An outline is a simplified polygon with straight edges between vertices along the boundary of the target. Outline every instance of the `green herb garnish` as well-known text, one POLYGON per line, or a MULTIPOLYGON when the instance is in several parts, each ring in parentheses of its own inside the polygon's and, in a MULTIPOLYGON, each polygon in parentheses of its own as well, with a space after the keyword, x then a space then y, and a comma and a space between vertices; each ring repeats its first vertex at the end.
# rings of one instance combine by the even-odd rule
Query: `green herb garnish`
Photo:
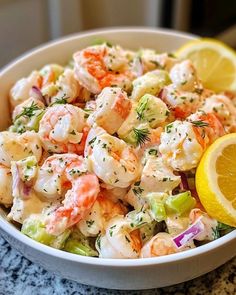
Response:
POLYGON ((167 133, 171 133, 171 130, 173 126, 173 123, 166 125, 165 130, 167 133))
POLYGON ((140 120, 144 119, 144 112, 146 109, 148 103, 148 99, 144 100, 143 100, 136 109, 137 114, 137 118, 140 120))
POLYGON ((54 102, 49 105, 52 106, 56 104, 67 104, 67 98, 65 93, 61 98, 57 98, 54 102))
POLYGON ((152 155, 157 156, 158 152, 156 149, 150 149, 148 152, 149 155, 152 155))
POLYGON ((33 116, 34 116, 36 111, 40 109, 38 105, 34 102, 33 101, 29 107, 23 107, 23 111, 18 115, 15 117, 14 121, 15 121, 19 118, 23 116, 31 118, 33 116))
POLYGON ((201 120, 197 121, 193 121, 191 122, 194 126, 199 127, 207 127, 210 125, 208 123, 201 120))
POLYGON ((146 141, 150 141, 150 138, 147 136, 150 134, 150 130, 149 132, 148 128, 139 129, 137 128, 133 128, 133 133, 134 131, 136 145, 141 145, 145 143, 146 141))
POLYGON ((137 196, 140 196, 144 190, 145 189, 143 189, 139 187, 136 187, 132 189, 133 193, 137 196))

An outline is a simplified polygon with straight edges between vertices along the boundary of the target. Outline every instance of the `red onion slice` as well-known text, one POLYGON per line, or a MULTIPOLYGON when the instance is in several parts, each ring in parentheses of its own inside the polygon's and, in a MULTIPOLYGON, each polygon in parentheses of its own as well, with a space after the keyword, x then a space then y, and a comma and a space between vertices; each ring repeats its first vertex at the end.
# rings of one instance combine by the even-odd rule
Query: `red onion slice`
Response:
POLYGON ((183 246, 187 243, 191 241, 200 233, 204 231, 204 225, 201 220, 202 219, 201 217, 197 219, 195 223, 194 223, 187 229, 183 232, 177 236, 173 238, 173 242, 174 242, 177 248, 181 248, 183 246))
POLYGON ((46 104, 46 102, 44 96, 42 94, 41 90, 36 86, 32 86, 30 93, 30 96, 34 97, 34 98, 39 100, 45 104, 46 104))
POLYGON ((185 173, 181 172, 179 172, 180 178, 181 176, 181 181, 180 186, 182 190, 190 190, 188 183, 187 176, 186 177, 185 173))

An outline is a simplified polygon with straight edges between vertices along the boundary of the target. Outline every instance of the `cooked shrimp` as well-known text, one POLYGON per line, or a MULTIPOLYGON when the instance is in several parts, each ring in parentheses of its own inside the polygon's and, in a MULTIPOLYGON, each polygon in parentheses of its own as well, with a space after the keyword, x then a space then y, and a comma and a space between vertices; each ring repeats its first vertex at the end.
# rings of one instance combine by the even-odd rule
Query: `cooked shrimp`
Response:
POLYGON ((62 104, 57 104, 47 109, 40 122, 39 129, 39 135, 43 145, 46 150, 52 152, 59 153, 74 152, 72 153, 82 154, 84 150, 84 147, 87 134, 87 130, 85 122, 85 114, 83 110, 79 108, 69 104, 61 105, 62 104))
POLYGON ((128 187, 137 177, 139 173, 139 167, 138 160, 135 154, 133 149, 127 145, 124 141, 112 136, 108 134, 102 134, 97 136, 95 142, 94 140, 93 147, 91 153, 88 157, 88 164, 91 170, 100 178, 106 183, 116 187, 128 187))
POLYGON ((55 84, 55 85, 58 90, 58 91, 51 99, 51 103, 53 103, 58 100, 63 99, 65 99, 67 103, 71 103, 72 102, 79 96, 82 89, 82 87, 75 78, 74 75, 73 71, 70 69, 66 69, 59 77, 55 84))
POLYGON ((35 184, 34 189, 48 200, 55 200, 57 197, 65 195, 63 202, 63 205, 50 215, 47 221, 47 231, 56 235, 62 233, 67 228, 75 224, 85 217, 88 211, 93 206, 99 192, 99 184, 96 176, 87 172, 86 166, 83 157, 73 154, 56 154, 46 159, 46 160, 40 169, 35 184))
POLYGON ((107 197, 105 197, 103 192, 101 192, 97 198, 97 199, 93 206, 87 214, 77 225, 77 226, 84 235, 88 237, 89 236, 96 236, 100 233, 105 231, 106 225, 109 220, 114 217, 118 215, 125 215, 127 212, 127 208, 118 201, 115 202, 111 200, 107 197))
POLYGON ((140 234, 139 230, 132 227, 128 219, 124 217, 120 216, 116 216, 110 220, 107 226, 106 234, 100 237, 96 244, 96 247, 99 253, 99 257, 104 258, 138 258, 142 245, 140 234))
POLYGON ((143 190, 147 192, 170 192, 176 187, 180 184, 181 181, 180 176, 178 176, 174 174, 172 169, 164 164, 162 159, 161 157, 157 157, 153 158, 153 157, 149 159, 148 159, 143 169, 141 177, 141 182, 140 184, 143 190))
POLYGON ((88 174, 76 177, 72 182, 72 188, 67 191, 65 198, 63 202, 63 206, 59 207, 49 218, 47 221, 47 231, 52 234, 57 235, 61 234, 66 229, 72 226, 77 223, 86 216, 87 213, 93 205, 96 200, 97 196, 99 192, 99 184, 98 180, 96 176, 92 174, 88 174))
POLYGON ((30 96, 30 92, 33 86, 40 87, 41 85, 41 77, 39 73, 40 72, 34 71, 26 78, 23 78, 17 81, 10 91, 10 101, 11 105, 13 108, 17 105, 28 99, 30 96))
POLYGON ((203 87, 199 80, 198 81, 196 70, 190 60, 186 60, 184 61, 173 66, 173 67, 170 71, 170 77, 173 83, 165 87, 164 88, 161 94, 161 97, 171 110, 176 118, 184 119, 191 114, 196 112, 199 107, 204 96, 199 95, 203 93, 203 87))
POLYGON ((197 167, 200 159, 204 151, 215 139, 224 134, 223 128, 221 124, 214 114, 206 114, 199 112, 188 117, 186 121, 181 121, 177 120, 170 124, 166 126, 164 131, 161 136, 161 143, 159 147, 159 150, 165 162, 171 167, 175 170, 185 171, 197 167))
POLYGON ((40 168, 38 172, 37 180, 36 181, 34 187, 37 192, 48 200, 53 200, 59 196, 63 196, 67 189, 71 187, 71 178, 74 176, 78 176, 84 173, 87 173, 87 169, 82 156, 79 156, 75 154, 55 154, 52 156, 48 157, 40 168))
POLYGON ((167 233, 162 232, 157 234, 149 241, 142 247, 140 257, 143 258, 154 257, 172 254, 178 252, 178 250, 173 241, 171 236, 167 233))
POLYGON ((120 200, 123 200, 125 196, 127 193, 128 188, 124 188, 116 187, 109 185, 105 183, 101 183, 102 193, 105 197, 112 201, 116 203, 117 202, 120 200))
POLYGON ((97 200, 102 210, 103 214, 103 216, 105 219, 107 221, 116 216, 117 215, 124 215, 127 213, 127 209, 126 208, 121 202, 117 201, 116 202, 111 200, 110 198, 105 196, 104 192, 102 191, 101 195, 99 195, 97 200))
POLYGON ((117 87, 105 87, 102 91, 98 96, 96 100, 96 110, 88 117, 88 122, 91 126, 95 123, 105 129, 108 133, 112 134, 116 132, 127 117, 131 109, 131 102, 128 98, 126 93, 121 88, 117 87))
POLYGON ((236 130, 236 108, 233 103, 231 99, 224 95, 218 94, 217 95, 213 95, 204 100, 204 101, 203 105, 199 108, 203 111, 207 113, 213 113, 220 121, 224 127, 227 132, 235 132, 236 130))
POLYGON ((200 111, 199 111, 187 118, 186 120, 192 123, 194 132, 199 143, 205 148, 212 143, 218 138, 224 135, 225 131, 223 126, 220 120, 213 114, 215 113, 207 113, 200 111))
POLYGON ((195 208, 196 209, 192 209, 189 216, 190 222, 190 224, 193 224, 198 218, 202 218, 201 219, 202 224, 203 222, 204 228, 203 232, 199 233, 194 239, 199 241, 208 240, 213 240, 216 238, 215 233, 215 232, 217 228, 218 222, 214 219, 208 216, 208 214, 204 212, 199 209, 195 208))
POLYGON ((38 162, 41 158, 42 154, 42 146, 38 134, 32 131, 27 131, 23 134, 19 134, 7 131, 3 131, 5 132, 0 132, 0 164, 10 168, 11 161, 15 161, 34 155, 38 162))
POLYGON ((179 170, 183 171, 192 169, 192 168, 196 167, 203 153, 204 148, 199 142, 194 131, 193 126, 190 122, 176 120, 172 123, 166 126, 164 131, 161 135, 161 142, 159 148, 161 154, 163 159, 167 164, 175 170, 179 170))
POLYGON ((142 172, 140 181, 135 182, 131 187, 124 199, 127 203, 134 207, 136 210, 140 210, 147 202, 146 195, 150 192, 172 192, 172 190, 180 184, 180 176, 175 175, 172 169, 164 164, 161 157, 150 157, 150 155, 147 159, 142 172))
POLYGON ((190 92, 199 91, 199 89, 203 89, 203 87, 199 81, 197 77, 196 69, 190 60, 185 60, 173 66, 171 70, 170 71, 170 77, 175 88, 182 91, 186 91, 190 92))
POLYGON ((146 72, 151 71, 157 69, 164 69, 168 71, 179 61, 174 57, 169 54, 165 53, 161 54, 157 54, 154 50, 148 49, 142 49, 140 52, 140 57, 144 68, 144 72, 146 72))
POLYGON ((109 47, 105 44, 102 45, 92 46, 78 52, 74 54, 75 68, 75 76, 79 83, 89 90, 91 92, 95 94, 100 93, 103 88, 115 85, 124 89, 125 90, 129 90, 131 86, 132 79, 136 78, 129 67, 128 63, 129 61, 124 52, 120 47, 116 46, 109 47))
POLYGON ((103 128, 96 126, 96 123, 89 131, 86 139, 84 153, 84 155, 87 159, 88 157, 88 156, 92 154, 92 150, 94 146, 94 144, 98 136, 103 134, 107 134, 107 133, 103 128))
POLYGON ((170 234, 163 232, 161 232, 157 234, 149 241, 142 247, 140 257, 143 258, 155 257, 160 256, 172 254, 182 251, 184 251, 195 247, 194 243, 192 241, 187 243, 182 247, 178 249, 175 245, 172 238, 170 234))
POLYGON ((170 85, 164 87, 163 90, 160 95, 161 98, 167 105, 172 112, 175 118, 177 118, 184 119, 191 114, 197 111, 197 110, 201 104, 201 99, 200 95, 194 92, 188 92, 177 89, 176 88, 174 84, 170 84, 170 85))
POLYGON ((13 200, 12 193, 12 188, 11 190, 12 184, 12 178, 10 168, 0 165, 0 180, 1 178, 0 187, 0 204, 2 204, 8 207, 12 204, 13 200))

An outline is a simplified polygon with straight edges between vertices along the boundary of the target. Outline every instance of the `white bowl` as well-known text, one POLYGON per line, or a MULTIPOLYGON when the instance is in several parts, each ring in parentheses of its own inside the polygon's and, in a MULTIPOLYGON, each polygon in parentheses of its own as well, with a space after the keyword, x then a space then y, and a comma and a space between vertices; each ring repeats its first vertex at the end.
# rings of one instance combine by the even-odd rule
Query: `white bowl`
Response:
MULTIPOLYGON (((58 274, 66 278, 71 279, 84 284, 107 288, 118 289, 144 289, 167 286, 195 278, 212 270, 224 263, 236 255, 236 230, 217 240, 200 247, 184 252, 162 257, 130 260, 126 259, 121 260, 106 259, 102 259, 80 256, 54 249, 34 241, 24 235, 12 224, 6 220, 6 214, 4 210, 0 208, 0 223, 1 233, 8 242, 30 260, 39 264, 45 268, 58 274)), ((45 45, 33 50, 4 68, 0 74, 0 129, 2 130, 8 126, 10 121, 8 109, 8 92, 13 83, 18 79, 29 74, 32 70, 40 68, 45 64, 55 62, 61 64, 66 63, 71 57, 72 53, 79 49, 89 45, 96 38, 103 38, 112 42, 131 49, 137 49, 141 47, 152 48, 156 49, 161 52, 170 52, 195 37, 191 35, 179 33, 173 31, 137 28, 130 28, 126 29, 120 28, 118 29, 100 30, 73 35, 45 45)))

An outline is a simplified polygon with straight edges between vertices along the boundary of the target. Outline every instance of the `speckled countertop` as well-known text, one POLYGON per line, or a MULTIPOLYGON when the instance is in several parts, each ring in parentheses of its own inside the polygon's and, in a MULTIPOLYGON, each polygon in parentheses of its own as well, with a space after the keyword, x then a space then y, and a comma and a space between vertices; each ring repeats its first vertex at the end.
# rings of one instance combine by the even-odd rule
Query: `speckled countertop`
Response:
POLYGON ((229 294, 236 295, 236 258, 210 273, 201 277, 188 282, 165 288, 141 291, 122 291, 101 289, 93 287, 78 284, 78 283, 62 278, 47 271, 23 257, 20 253, 15 250, 0 236, 0 295, 67 295, 97 294, 116 295, 152 295, 173 294, 180 295, 184 294, 197 295, 205 295, 209 294, 220 295, 229 294))

